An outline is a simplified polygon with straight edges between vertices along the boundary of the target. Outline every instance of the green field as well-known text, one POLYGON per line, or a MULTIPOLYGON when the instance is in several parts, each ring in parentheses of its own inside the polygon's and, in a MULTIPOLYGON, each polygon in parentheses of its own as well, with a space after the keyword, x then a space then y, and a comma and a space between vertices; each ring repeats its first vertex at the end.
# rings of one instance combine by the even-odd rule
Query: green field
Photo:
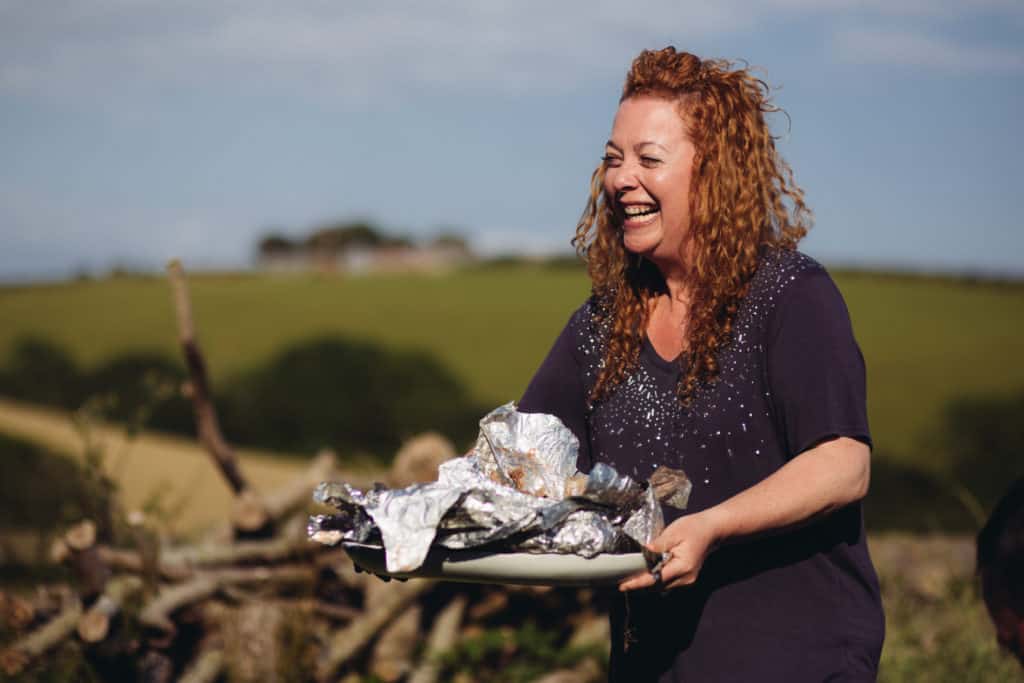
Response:
MULTIPOLYGON (((505 266, 470 270, 444 276, 382 275, 347 277, 308 275, 197 275, 190 279, 199 333, 216 381, 263 363, 282 347, 317 336, 340 334, 372 341, 389 348, 423 349, 435 354, 484 405, 496 405, 519 396, 553 339, 589 289, 581 269, 532 266, 505 266)), ((941 420, 943 408, 950 399, 965 395, 1000 395, 1024 389, 1024 363, 1017 355, 1024 326, 1024 284, 975 283, 946 279, 839 273, 835 277, 847 300, 868 367, 871 421, 878 451, 902 461, 928 464, 929 456, 922 445, 941 420)), ((160 278, 126 277, 50 285, 0 288, 0 364, 20 337, 38 336, 62 346, 85 368, 131 350, 154 350, 176 357, 175 329, 168 285, 160 278)))

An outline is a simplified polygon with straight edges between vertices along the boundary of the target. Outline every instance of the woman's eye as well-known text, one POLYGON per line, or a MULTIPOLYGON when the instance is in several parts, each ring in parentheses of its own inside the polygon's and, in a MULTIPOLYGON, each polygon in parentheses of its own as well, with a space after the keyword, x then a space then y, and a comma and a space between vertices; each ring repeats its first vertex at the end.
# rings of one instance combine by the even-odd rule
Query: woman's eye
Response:
POLYGON ((606 154, 601 158, 603 162, 607 165, 617 165, 621 161, 620 157, 606 154))
POLYGON ((642 163, 645 165, 650 166, 660 163, 660 159, 654 157, 646 156, 641 156, 640 158, 642 163))

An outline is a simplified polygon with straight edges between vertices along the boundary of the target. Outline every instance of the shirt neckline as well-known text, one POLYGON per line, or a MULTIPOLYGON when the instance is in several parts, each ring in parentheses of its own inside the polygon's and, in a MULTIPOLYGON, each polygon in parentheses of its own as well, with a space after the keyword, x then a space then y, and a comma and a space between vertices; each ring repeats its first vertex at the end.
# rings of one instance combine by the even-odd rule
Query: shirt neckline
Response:
POLYGON ((642 339, 641 353, 656 369, 667 374, 672 374, 680 372, 680 360, 681 354, 673 359, 669 360, 662 357, 653 346, 646 332, 642 339))

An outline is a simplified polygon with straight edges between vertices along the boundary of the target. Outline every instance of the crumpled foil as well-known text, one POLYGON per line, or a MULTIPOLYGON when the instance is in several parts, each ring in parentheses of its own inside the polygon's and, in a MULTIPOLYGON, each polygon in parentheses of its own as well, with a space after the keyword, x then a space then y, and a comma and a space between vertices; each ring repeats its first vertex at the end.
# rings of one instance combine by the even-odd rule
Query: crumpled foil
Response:
POLYGON ((468 455, 441 464, 437 481, 398 489, 374 488, 365 492, 343 483, 322 483, 314 494, 315 501, 337 508, 339 514, 311 516, 308 528, 310 539, 327 544, 366 543, 379 537, 385 551, 388 572, 412 572, 422 565, 432 545, 456 550, 491 545, 510 551, 577 554, 586 557, 633 549, 652 540, 665 526, 659 501, 670 498, 685 505, 690 483, 682 472, 666 468, 657 486, 639 482, 600 462, 585 476, 577 472, 578 440, 554 415, 519 413, 510 402, 482 418, 477 443, 468 455))

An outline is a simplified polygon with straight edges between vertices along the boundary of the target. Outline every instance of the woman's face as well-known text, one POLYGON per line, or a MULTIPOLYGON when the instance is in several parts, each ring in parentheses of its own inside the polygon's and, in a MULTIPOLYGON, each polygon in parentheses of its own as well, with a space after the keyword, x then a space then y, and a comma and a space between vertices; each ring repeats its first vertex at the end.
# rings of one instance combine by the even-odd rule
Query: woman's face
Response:
POLYGON ((622 101, 614 120, 611 137, 606 146, 604 188, 606 199, 623 231, 624 245, 628 251, 646 256, 660 266, 681 260, 681 249, 690 226, 689 194, 695 149, 687 134, 677 103, 659 97, 638 96, 622 101))

